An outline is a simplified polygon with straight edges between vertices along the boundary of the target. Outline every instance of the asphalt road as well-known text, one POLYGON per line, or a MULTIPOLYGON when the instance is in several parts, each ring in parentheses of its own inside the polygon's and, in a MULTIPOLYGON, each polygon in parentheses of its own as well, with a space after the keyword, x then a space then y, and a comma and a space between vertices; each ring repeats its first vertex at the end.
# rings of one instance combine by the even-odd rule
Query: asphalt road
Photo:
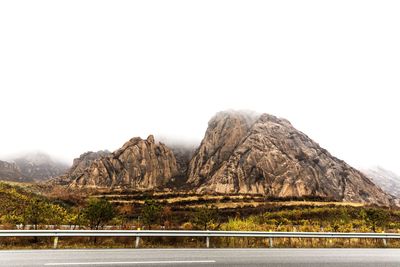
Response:
POLYGON ((277 267, 315 267, 319 266, 323 267, 338 266, 377 267, 381 266, 400 267, 400 249, 137 249, 81 250, 59 250, 34 250, 0 251, 0 267, 23 266, 85 266, 106 267, 115 266, 119 267, 128 266, 144 266, 148 267, 173 266, 207 267, 214 266, 254 266, 277 267))

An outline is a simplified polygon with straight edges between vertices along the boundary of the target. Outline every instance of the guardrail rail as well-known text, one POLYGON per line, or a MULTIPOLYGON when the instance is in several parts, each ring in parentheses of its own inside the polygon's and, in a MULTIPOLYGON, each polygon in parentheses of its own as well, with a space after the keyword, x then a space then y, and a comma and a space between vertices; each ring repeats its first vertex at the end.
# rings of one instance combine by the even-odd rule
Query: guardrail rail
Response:
POLYGON ((245 231, 192 231, 170 230, 0 230, 0 237, 54 237, 54 242, 53 247, 55 250, 58 246, 58 239, 61 237, 136 237, 135 245, 136 249, 140 246, 140 237, 204 237, 206 241, 206 247, 209 248, 211 237, 248 237, 269 238, 269 246, 273 248, 273 238, 351 238, 374 239, 382 239, 385 246, 386 246, 386 239, 400 239, 400 234, 394 233, 345 233, 323 232, 267 232, 245 231))

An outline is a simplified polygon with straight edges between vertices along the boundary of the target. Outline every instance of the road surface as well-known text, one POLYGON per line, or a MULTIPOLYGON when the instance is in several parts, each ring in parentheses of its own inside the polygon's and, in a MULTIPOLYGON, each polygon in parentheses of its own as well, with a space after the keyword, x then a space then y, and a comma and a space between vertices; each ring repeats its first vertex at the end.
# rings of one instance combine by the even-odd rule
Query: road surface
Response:
POLYGON ((351 266, 362 267, 400 267, 400 249, 142 249, 74 250, 61 250, 26 250, 0 251, 0 267, 22 266, 26 267, 49 266, 78 266, 110 267, 143 266, 147 267, 178 266, 202 267, 221 266, 253 266, 276 267, 339 267, 351 266))

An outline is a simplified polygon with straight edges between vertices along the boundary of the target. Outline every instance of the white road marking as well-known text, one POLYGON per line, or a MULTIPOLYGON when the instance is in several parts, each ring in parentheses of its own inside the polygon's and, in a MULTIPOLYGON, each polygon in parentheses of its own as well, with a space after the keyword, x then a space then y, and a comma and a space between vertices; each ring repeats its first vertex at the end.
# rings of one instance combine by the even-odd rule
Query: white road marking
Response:
POLYGON ((140 261, 132 262, 85 262, 77 263, 79 262, 73 263, 47 263, 43 265, 45 266, 61 266, 82 265, 117 265, 138 264, 185 264, 206 263, 216 263, 216 261, 214 260, 200 260, 198 261, 144 261, 138 262, 140 261))

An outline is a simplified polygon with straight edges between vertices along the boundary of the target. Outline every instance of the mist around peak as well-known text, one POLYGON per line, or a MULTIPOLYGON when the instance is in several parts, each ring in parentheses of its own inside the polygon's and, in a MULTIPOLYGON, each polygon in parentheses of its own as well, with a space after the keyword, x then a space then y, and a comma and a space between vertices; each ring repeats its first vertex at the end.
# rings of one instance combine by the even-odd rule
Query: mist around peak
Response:
POLYGON ((377 185, 383 189, 386 192, 398 198, 400 198, 400 175, 397 174, 380 166, 375 166, 368 169, 362 169, 361 171, 377 185))

